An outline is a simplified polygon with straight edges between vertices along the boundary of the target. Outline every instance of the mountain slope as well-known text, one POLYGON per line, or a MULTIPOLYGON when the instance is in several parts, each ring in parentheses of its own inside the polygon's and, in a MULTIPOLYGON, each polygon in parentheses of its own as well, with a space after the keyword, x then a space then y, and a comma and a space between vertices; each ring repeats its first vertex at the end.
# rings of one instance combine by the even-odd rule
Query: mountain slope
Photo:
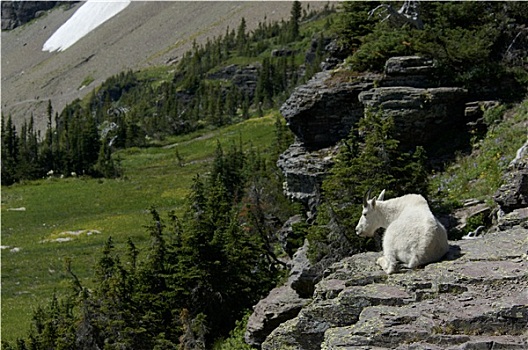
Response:
MULTIPOLYGON (((49 53, 41 50, 44 43, 83 3, 76 4, 70 8, 60 7, 51 11, 46 15, 12 31, 2 33, 2 110, 4 114, 11 114, 18 125, 33 113, 37 127, 45 129, 47 100, 51 100, 54 110, 59 111, 67 104, 77 98, 82 98, 110 76, 129 69, 136 70, 142 68, 174 62, 186 51, 190 49, 194 40, 198 43, 203 43, 209 38, 225 34, 227 28, 236 29, 242 17, 246 20, 248 30, 255 28, 259 22, 287 19, 290 15, 291 2, 210 2, 134 1, 129 7, 99 27, 64 52, 49 53), (89 86, 83 87, 84 82, 89 82, 89 86)), ((318 8, 325 4, 311 2, 302 7, 318 8)))

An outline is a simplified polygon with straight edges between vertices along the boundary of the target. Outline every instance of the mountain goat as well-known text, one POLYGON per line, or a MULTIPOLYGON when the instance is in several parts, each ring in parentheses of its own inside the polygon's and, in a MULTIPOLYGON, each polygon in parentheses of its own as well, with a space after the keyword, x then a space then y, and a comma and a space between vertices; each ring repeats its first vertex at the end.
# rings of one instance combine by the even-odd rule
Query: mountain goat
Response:
POLYGON ((385 189, 377 198, 368 199, 370 191, 366 193, 363 199, 363 208, 362 215, 356 227, 356 233, 363 237, 373 237, 377 228, 386 228, 383 240, 383 256, 376 261, 387 274, 395 273, 399 261, 407 267, 412 269, 416 267, 440 260, 449 250, 446 230, 431 212, 427 202, 421 195, 411 194, 396 198, 384 200, 385 189))

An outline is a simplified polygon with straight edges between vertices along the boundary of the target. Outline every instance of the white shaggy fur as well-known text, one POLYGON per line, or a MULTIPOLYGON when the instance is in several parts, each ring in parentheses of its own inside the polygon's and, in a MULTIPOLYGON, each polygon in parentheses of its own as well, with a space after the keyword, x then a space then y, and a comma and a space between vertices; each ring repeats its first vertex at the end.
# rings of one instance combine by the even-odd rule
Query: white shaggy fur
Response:
POLYGON ((436 219, 430 210, 427 202, 421 195, 411 194, 383 201, 385 190, 383 190, 378 198, 369 199, 365 196, 362 215, 356 228, 356 232, 359 236, 372 237, 378 228, 386 228, 383 240, 383 257, 379 258, 377 262, 387 274, 395 273, 399 261, 409 268, 413 268, 440 260, 449 250, 446 231, 442 224, 436 219))

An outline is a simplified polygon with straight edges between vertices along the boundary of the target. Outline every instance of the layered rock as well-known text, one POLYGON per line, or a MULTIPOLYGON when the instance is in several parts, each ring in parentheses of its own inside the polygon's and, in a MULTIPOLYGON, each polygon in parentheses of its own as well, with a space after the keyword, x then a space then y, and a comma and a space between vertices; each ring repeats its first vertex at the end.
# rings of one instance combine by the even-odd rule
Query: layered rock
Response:
POLYGON ((325 148, 310 152, 301 144, 297 142, 289 147, 278 159, 277 164, 285 176, 284 191, 291 199, 303 203, 307 209, 309 218, 314 211, 319 199, 319 189, 322 182, 333 164, 333 157, 337 151, 336 147, 325 148))
POLYGON ((256 89, 258 77, 258 72, 260 64, 253 64, 242 66, 233 64, 227 66, 220 70, 216 72, 209 74, 207 78, 211 79, 228 81, 230 82, 241 90, 242 94, 247 95, 251 99, 253 99, 256 89))
POLYGON ((373 111, 382 110, 384 116, 392 117, 395 123, 396 137, 403 148, 413 147, 417 145, 426 146, 445 138, 446 132, 459 129, 465 125, 466 121, 464 117, 465 108, 466 90, 454 87, 424 88, 419 88, 403 86, 395 86, 393 87, 381 87, 362 92, 358 96, 363 105, 373 111))
POLYGON ((494 196, 494 200, 500 206, 499 220, 498 224, 499 228, 507 228, 524 223, 528 223, 528 140, 524 145, 519 149, 515 158, 508 166, 508 170, 503 177, 503 184, 499 189, 494 196))
POLYGON ((282 324, 271 333, 262 345, 262 349, 364 349, 368 348, 385 349, 445 349, 490 348, 525 349, 528 345, 528 335, 526 328, 528 321, 528 232, 520 227, 503 233, 489 234, 480 239, 452 242, 451 250, 446 260, 415 270, 404 270, 400 273, 388 276, 374 263, 381 253, 363 253, 345 259, 333 265, 316 287, 313 300, 303 308, 296 317, 282 324))
POLYGON ((62 3, 66 3, 63 1, 2 1, 1 6, 1 30, 11 30, 32 20, 40 16, 44 12, 62 3))
POLYGON ((347 137, 352 129, 368 110, 376 111, 382 109, 384 115, 394 118, 396 136, 402 148, 411 148, 420 145, 433 152, 442 145, 452 143, 453 139, 445 140, 445 133, 452 135, 464 132, 468 120, 465 113, 467 94, 465 90, 457 87, 442 87, 434 86, 430 78, 435 69, 432 61, 415 56, 391 58, 387 61, 384 74, 369 74, 355 75, 342 69, 320 72, 304 85, 297 87, 280 109, 289 127, 296 136, 296 142, 280 158, 278 164, 286 176, 285 192, 292 198, 306 205, 312 212, 316 210, 317 198, 320 186, 326 175, 326 170, 331 164, 331 158, 317 165, 312 160, 321 158, 316 154, 333 148, 341 140, 347 137))
MULTIPOLYGON (((334 264, 321 277, 309 263, 291 275, 283 290, 286 301, 291 287, 306 305, 296 310, 297 316, 283 322, 268 335, 263 343, 251 343, 264 349, 445 349, 494 348, 523 349, 528 347, 528 231, 517 225, 522 221, 512 219, 502 229, 511 228, 503 233, 489 233, 483 237, 453 242, 446 260, 415 270, 404 270, 399 274, 387 276, 375 263, 381 253, 362 253, 344 259, 334 264), (299 275, 303 283, 293 283, 299 275), (303 285, 303 296, 296 289, 303 285), (311 301, 307 301, 313 291, 311 301)), ((477 102, 474 107, 467 104, 467 92, 462 88, 433 86, 430 79, 435 64, 419 57, 399 57, 388 60, 384 74, 367 74, 360 77, 341 71, 319 73, 305 85, 297 88, 280 110, 296 137, 295 143, 280 157, 278 164, 286 178, 285 191, 290 197, 305 204, 309 212, 316 212, 320 187, 332 164, 338 142, 347 136, 367 110, 382 110, 384 116, 391 116, 395 122, 396 136, 402 148, 421 145, 432 150, 453 143, 454 134, 464 132, 470 123, 482 117, 482 109, 488 102, 477 102)), ((523 216, 528 219, 527 172, 526 146, 510 166, 511 174, 506 174, 505 185, 495 197, 508 218, 523 216)), ((477 215, 490 216, 491 209, 485 203, 469 203, 454 226, 463 225, 466 218, 477 215)), ((265 327, 267 333, 273 327, 265 327)), ((259 311, 251 317, 258 317, 259 311)))
POLYGON ((254 346, 259 346, 271 332, 282 323, 296 316, 305 304, 309 303, 309 299, 302 299, 288 284, 280 287, 273 289, 268 296, 260 301, 254 308, 254 312, 248 321, 246 335, 245 339, 248 344, 254 346))
POLYGON ((318 274, 314 273, 312 266, 307 256, 308 248, 308 240, 294 255, 290 267, 290 275, 287 281, 284 285, 274 288, 267 297, 261 300, 254 308, 253 312, 248 321, 245 335, 245 339, 247 343, 255 347, 259 347, 269 334, 275 329, 283 323, 295 317, 305 305, 311 301, 314 290, 315 281, 319 278, 318 274))
POLYGON ((358 80, 350 82, 331 83, 332 73, 328 71, 324 71, 317 74, 304 85, 297 87, 279 110, 286 120, 289 127, 306 150, 316 150, 332 146, 348 135, 352 126, 363 116, 365 106, 357 99, 360 93, 373 87, 375 83, 371 80, 358 80))
POLYGON ((416 56, 405 56, 403 57, 393 57, 388 59, 385 65, 385 75, 378 85, 383 87, 392 86, 405 86, 419 88, 424 88, 433 86, 430 76, 434 71, 434 63, 432 60, 416 56))

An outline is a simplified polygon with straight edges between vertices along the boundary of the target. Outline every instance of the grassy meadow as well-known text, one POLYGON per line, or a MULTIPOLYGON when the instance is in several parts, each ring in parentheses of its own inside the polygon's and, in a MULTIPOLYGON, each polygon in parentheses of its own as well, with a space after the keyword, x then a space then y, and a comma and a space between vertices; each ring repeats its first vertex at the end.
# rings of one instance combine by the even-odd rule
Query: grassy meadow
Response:
POLYGON ((89 286, 93 275, 93 267, 107 238, 111 235, 118 249, 123 247, 129 236, 139 247, 148 243, 148 234, 144 226, 150 223, 149 207, 154 206, 163 217, 171 209, 180 214, 194 176, 207 172, 218 142, 226 149, 232 143, 242 141, 244 148, 254 147, 264 152, 273 144, 275 115, 268 115, 262 118, 250 119, 239 124, 216 130, 204 130, 195 134, 171 138, 147 148, 133 148, 121 151, 115 154, 120 160, 125 175, 121 179, 61 178, 42 179, 2 188, 1 226, 2 232, 2 277, 1 300, 2 340, 11 341, 27 335, 33 310, 41 303, 47 303, 54 292, 60 294, 69 290, 70 278, 65 272, 65 262, 71 260, 72 269, 84 283, 89 286), (87 230, 77 235, 65 234, 69 231, 87 230), (67 238, 72 240, 58 242, 67 238))

